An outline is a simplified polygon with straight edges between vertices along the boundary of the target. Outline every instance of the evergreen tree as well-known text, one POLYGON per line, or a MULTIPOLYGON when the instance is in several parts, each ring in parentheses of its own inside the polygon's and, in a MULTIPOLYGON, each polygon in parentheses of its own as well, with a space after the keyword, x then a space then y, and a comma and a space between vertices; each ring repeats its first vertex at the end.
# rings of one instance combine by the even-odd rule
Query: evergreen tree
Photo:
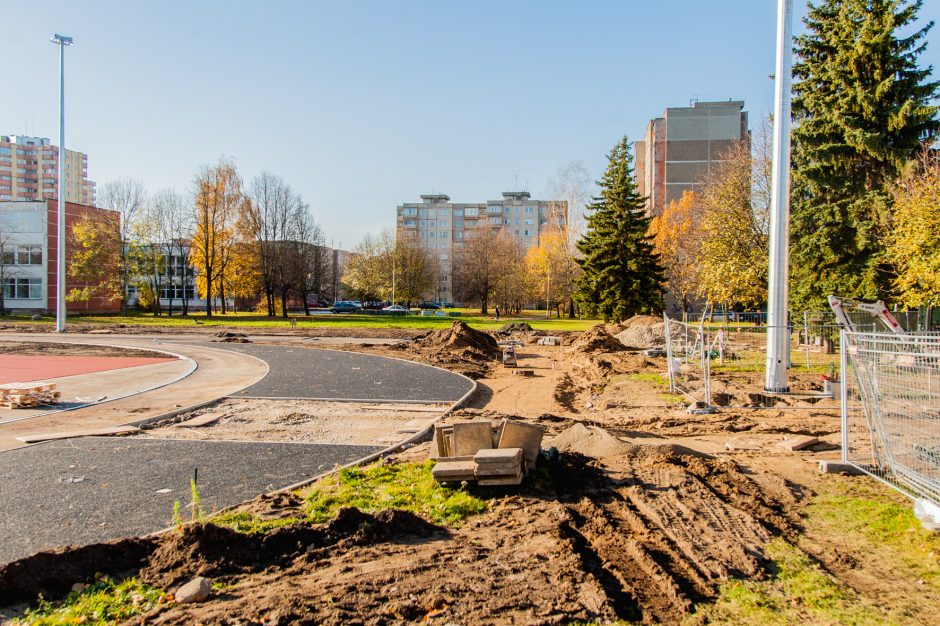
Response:
POLYGON ((577 260, 583 270, 575 296, 586 315, 601 316, 607 321, 620 321, 641 312, 657 312, 662 310, 664 273, 654 249, 653 239, 648 233, 650 218, 646 215, 643 199, 636 191, 633 172, 633 159, 626 135, 608 154, 609 164, 600 184, 600 194, 589 207, 587 232, 576 244, 583 257, 577 260))
POLYGON ((796 39, 797 62, 794 66, 794 102, 793 161, 791 299, 794 309, 821 309, 828 294, 865 298, 885 297, 893 278, 884 258, 883 229, 891 202, 886 186, 900 175, 906 162, 916 154, 922 143, 938 134, 937 107, 930 104, 938 92, 938 83, 929 81, 933 67, 919 68, 916 59, 926 48, 926 36, 933 22, 902 36, 901 32, 914 23, 923 2, 906 0, 824 0, 811 6, 805 21, 807 32, 796 39))

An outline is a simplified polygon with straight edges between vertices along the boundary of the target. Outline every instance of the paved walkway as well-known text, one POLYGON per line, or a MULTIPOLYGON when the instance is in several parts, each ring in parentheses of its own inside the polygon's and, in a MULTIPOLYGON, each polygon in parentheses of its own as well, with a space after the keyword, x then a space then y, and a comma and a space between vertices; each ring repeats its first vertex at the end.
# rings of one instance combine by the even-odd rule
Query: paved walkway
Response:
POLYGON ((286 346, 269 346, 250 344, 226 344, 226 350, 255 356, 268 362, 271 371, 264 379, 253 385, 232 395, 238 397, 284 398, 291 397, 375 402, 384 401, 407 402, 448 403, 457 401, 473 388, 473 382, 455 373, 413 362, 354 352, 286 346))
MULTIPOLYGON (((210 512, 319 474, 381 449, 381 447, 247 442, 192 441, 94 437, 51 442, 0 453, 0 500, 3 504, 0 519, 0 563, 5 563, 49 547, 96 542, 149 533, 171 525, 173 505, 178 499, 184 508, 190 501, 190 480, 198 467, 198 489, 204 508, 210 512)), ((182 508, 184 518, 190 510, 182 508)))
MULTIPOLYGON (((88 543, 156 531, 169 525, 174 501, 189 502, 189 480, 198 467, 200 495, 207 510, 221 508, 320 474, 339 464, 346 464, 385 447, 344 445, 88 437, 55 441, 0 452, 0 538, 0 563, 59 545, 88 543)), ((298 347, 245 344, 195 344, 163 342, 161 347, 195 360, 199 367, 193 374, 168 386, 121 400, 0 426, 0 450, 22 445, 13 438, 18 434, 57 432, 121 424, 227 396, 289 397, 375 401, 454 402, 473 388, 473 382, 456 374, 428 366, 366 354, 298 347)), ((40 337, 29 335, 26 339, 158 348, 151 339, 115 336, 90 339, 87 335, 40 337)), ((394 434, 395 425, 389 424, 389 434, 394 434)))
MULTIPOLYGON (((126 336, 90 337, 86 335, 63 335, 39 336, 35 334, 3 335, 0 339, 22 339, 32 341, 42 341, 115 345, 139 348, 167 349, 196 361, 198 367, 193 373, 168 387, 163 387, 128 397, 69 411, 54 413, 12 423, 0 424, 0 451, 25 445, 14 438, 18 435, 75 431, 119 425, 160 415, 173 410, 211 401, 231 394, 262 379, 268 371, 264 362, 252 357, 202 346, 185 344, 159 345, 150 340, 126 336)), ((112 390, 105 388, 98 394, 113 397, 112 390)))

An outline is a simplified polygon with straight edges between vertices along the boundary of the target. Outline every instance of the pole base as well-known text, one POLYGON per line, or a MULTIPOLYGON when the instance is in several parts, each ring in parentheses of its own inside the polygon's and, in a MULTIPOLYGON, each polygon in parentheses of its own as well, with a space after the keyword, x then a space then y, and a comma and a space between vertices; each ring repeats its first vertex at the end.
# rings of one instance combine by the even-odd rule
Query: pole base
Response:
POLYGON ((774 388, 765 386, 764 391, 768 393, 789 393, 790 389, 788 386, 779 388, 774 388))

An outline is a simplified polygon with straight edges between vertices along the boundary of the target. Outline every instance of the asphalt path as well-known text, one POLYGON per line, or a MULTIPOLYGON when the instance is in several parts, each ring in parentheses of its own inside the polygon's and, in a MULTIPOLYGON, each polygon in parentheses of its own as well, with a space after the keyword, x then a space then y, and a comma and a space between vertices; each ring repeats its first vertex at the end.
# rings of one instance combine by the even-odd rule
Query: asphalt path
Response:
MULTIPOLYGON (((153 532, 170 525, 175 500, 185 507, 190 501, 190 481, 198 468, 197 486, 204 509, 210 512, 323 473, 383 448, 371 446, 215 441, 158 440, 93 437, 49 442, 0 453, 0 564, 46 549, 69 544, 85 544, 153 532)), ((182 515, 188 519, 189 509, 182 508, 182 515)))
POLYGON ((268 363, 270 370, 261 381, 236 393, 232 397, 289 398, 416 402, 455 402, 473 388, 473 382, 464 377, 442 369, 407 361, 360 353, 311 348, 241 344, 223 344, 213 346, 254 356, 268 363))

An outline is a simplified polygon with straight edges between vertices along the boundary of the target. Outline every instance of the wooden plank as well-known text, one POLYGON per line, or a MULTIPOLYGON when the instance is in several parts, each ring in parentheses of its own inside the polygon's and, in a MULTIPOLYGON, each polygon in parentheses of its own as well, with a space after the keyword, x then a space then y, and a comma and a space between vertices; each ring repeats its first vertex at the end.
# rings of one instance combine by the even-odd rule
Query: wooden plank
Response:
POLYGON ((127 434, 135 433, 140 431, 139 427, 131 426, 114 426, 85 431, 78 431, 55 433, 34 434, 17 436, 16 439, 25 443, 32 443, 44 441, 91 436, 103 436, 127 434))

